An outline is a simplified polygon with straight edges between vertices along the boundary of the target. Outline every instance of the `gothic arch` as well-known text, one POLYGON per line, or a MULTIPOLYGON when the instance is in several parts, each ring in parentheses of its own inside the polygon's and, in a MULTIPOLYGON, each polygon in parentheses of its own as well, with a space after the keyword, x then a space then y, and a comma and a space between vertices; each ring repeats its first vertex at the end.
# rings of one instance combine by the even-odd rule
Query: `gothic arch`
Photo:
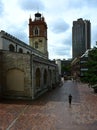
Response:
POLYGON ((14 52, 15 50, 15 49, 14 45, 10 44, 9 47, 9 51, 10 51, 14 52))
POLYGON ((8 70, 7 73, 6 77, 7 83, 7 90, 10 90, 13 91, 11 90, 16 91, 24 91, 24 72, 18 69, 10 69, 12 70, 8 70))
POLYGON ((39 27, 36 26, 34 29, 34 34, 35 36, 39 36, 39 27))
POLYGON ((23 53, 23 49, 21 48, 19 48, 19 53, 23 53))

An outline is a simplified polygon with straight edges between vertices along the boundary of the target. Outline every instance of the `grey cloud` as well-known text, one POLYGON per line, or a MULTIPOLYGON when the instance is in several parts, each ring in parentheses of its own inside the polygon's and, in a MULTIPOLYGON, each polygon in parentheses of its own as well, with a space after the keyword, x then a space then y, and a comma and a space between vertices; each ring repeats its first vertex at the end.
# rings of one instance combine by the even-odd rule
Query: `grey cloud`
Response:
MULTIPOLYGON (((63 46, 57 46, 59 47, 55 46, 50 46, 50 51, 49 55, 50 53, 53 54, 49 56, 51 57, 51 60, 53 55, 57 56, 56 57, 56 58, 63 57, 63 59, 66 58, 71 58, 71 48, 67 48, 63 46)), ((54 58, 54 57, 53 56, 53 58, 54 58)))
POLYGON ((75 8, 75 9, 83 6, 83 1, 82 0, 78 1, 74 0, 75 1, 71 1, 69 4, 70 7, 75 8))
POLYGON ((57 43, 50 45, 49 49, 51 54, 52 53, 54 53, 50 56, 52 59, 52 55, 55 54, 53 55, 65 58, 71 58, 72 56, 71 57, 72 54, 71 53, 72 49, 71 51, 72 46, 72 42, 71 35, 70 35, 66 38, 68 39, 61 39, 60 43, 59 40, 57 43))
POLYGON ((91 42, 92 45, 90 46, 95 46, 96 45, 97 37, 97 31, 96 27, 94 28, 92 34, 93 32, 92 39, 92 44, 91 42))
POLYGON ((15 37, 24 42, 28 44, 28 38, 26 33, 21 30, 19 31, 14 31, 13 34, 15 37))
POLYGON ((55 54, 57 55, 64 56, 62 55, 69 57, 70 55, 71 48, 72 44, 72 40, 70 35, 67 39, 63 39, 62 44, 59 46, 58 47, 56 46, 54 50, 55 54))
POLYGON ((85 0, 84 3, 86 6, 92 7, 94 7, 92 8, 97 7, 97 0, 85 0))
POLYGON ((70 52, 71 51, 66 49, 62 48, 64 49, 60 48, 62 49, 57 49, 55 50, 55 54, 59 55, 60 56, 66 56, 67 55, 68 56, 70 52))
POLYGON ((18 2, 20 6, 23 10, 31 10, 36 11, 37 10, 41 11, 45 9, 44 5, 41 0, 19 0, 18 2))
POLYGON ((68 6, 72 8, 76 8, 74 9, 85 7, 83 6, 91 8, 91 7, 95 8, 93 7, 97 7, 97 0, 74 0, 72 1, 70 0, 68 6))
POLYGON ((8 33, 9 33, 20 40, 26 43, 28 43, 28 37, 26 32, 24 31, 27 24, 25 21, 24 24, 21 26, 17 26, 16 28, 16 25, 11 25, 11 28, 9 25, 8 29, 8 33))
POLYGON ((56 55, 58 55, 62 56, 62 55, 66 56, 67 54, 67 57, 70 53, 70 50, 71 46, 70 46, 66 45, 68 46, 55 47, 54 51, 56 55))
POLYGON ((69 24, 67 24, 63 19, 59 19, 54 22, 53 23, 51 27, 51 30, 55 33, 62 33, 68 30, 69 26, 69 24))
POLYGON ((66 47, 70 47, 72 44, 72 40, 71 36, 66 39, 63 39, 63 40, 62 44, 68 46, 66 47))

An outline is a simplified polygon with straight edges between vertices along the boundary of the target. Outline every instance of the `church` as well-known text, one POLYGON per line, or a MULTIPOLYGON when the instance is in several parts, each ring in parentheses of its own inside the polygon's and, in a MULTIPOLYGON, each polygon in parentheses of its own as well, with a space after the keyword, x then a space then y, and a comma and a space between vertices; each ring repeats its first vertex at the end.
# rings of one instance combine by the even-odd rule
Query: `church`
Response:
POLYGON ((48 57, 47 38, 47 25, 45 21, 45 18, 41 15, 42 14, 38 12, 36 13, 35 14, 35 18, 32 20, 31 16, 29 19, 29 45, 8 33, 2 30, 0 32, 0 98, 11 99, 24 99, 33 100, 35 99, 47 91, 50 90, 58 85, 60 81, 59 77, 59 73, 57 64, 53 63, 48 57))

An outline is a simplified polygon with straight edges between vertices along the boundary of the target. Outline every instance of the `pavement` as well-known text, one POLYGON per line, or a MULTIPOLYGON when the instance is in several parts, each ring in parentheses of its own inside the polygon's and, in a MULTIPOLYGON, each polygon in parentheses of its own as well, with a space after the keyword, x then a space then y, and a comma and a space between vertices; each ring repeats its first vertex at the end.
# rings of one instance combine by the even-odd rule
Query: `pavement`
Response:
POLYGON ((0 130, 97 130, 97 94, 95 94, 91 88, 89 88, 87 84, 83 84, 81 83, 68 80, 69 81, 64 81, 62 86, 54 89, 53 90, 46 93, 38 99, 34 101, 30 101, 12 100, 2 100, 0 103, 0 130), (68 95, 71 94, 73 98, 71 106, 69 105, 68 100, 68 95))

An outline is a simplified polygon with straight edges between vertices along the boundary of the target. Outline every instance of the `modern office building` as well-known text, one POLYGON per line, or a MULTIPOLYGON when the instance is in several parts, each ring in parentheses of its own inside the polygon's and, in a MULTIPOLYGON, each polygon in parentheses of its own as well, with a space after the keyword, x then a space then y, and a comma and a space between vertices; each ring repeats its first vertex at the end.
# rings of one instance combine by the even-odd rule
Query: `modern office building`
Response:
POLYGON ((73 21, 72 34, 72 57, 74 58, 79 57, 85 53, 87 49, 90 49, 91 47, 91 24, 89 20, 84 20, 81 18, 76 21, 73 21))

